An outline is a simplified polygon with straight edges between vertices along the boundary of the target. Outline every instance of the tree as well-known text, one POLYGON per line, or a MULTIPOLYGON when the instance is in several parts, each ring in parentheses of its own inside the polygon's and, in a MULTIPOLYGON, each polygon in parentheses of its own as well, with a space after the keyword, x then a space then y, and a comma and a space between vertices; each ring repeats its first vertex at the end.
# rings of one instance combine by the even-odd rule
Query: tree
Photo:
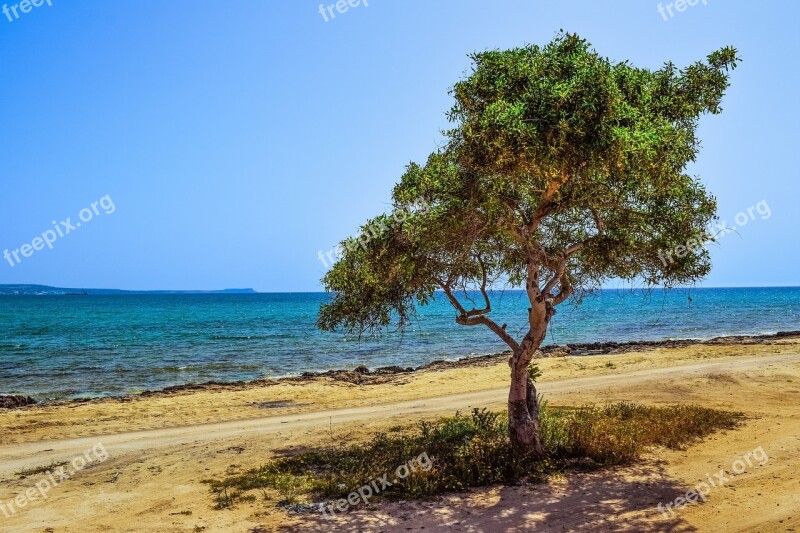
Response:
POLYGON ((528 374, 529 364, 540 347, 557 306, 569 298, 577 300, 609 279, 637 280, 648 286, 671 286, 696 282, 710 271, 709 254, 699 245, 707 239, 706 227, 716 216, 716 202, 697 178, 686 174, 687 163, 694 161, 700 146, 695 132, 702 113, 720 114, 720 103, 738 59, 736 48, 726 47, 680 71, 671 62, 654 71, 603 58, 580 36, 561 32, 548 45, 473 53, 473 71, 450 91, 456 100, 448 116, 455 127, 446 132, 448 142, 422 165, 410 164, 393 192, 393 212, 368 221, 357 237, 343 241, 344 254, 322 280, 332 299, 321 306, 317 324, 322 330, 374 333, 393 326, 403 330, 415 316, 416 309, 442 294, 456 310, 456 324, 487 327, 511 348, 508 410, 510 439, 515 448, 543 455, 536 389, 528 374), (491 318, 493 289, 500 285, 524 288, 529 304, 526 333, 519 341, 491 318))

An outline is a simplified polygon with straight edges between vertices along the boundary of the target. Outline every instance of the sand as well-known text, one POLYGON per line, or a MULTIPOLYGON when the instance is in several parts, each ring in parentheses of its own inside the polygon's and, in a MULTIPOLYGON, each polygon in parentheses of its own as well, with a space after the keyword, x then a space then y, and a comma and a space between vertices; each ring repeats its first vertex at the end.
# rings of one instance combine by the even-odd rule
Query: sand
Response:
POLYGON ((9 502, 47 476, 39 473, 20 479, 19 470, 71 460, 101 443, 109 457, 78 472, 7 517, 0 511, 0 531, 94 532, 101 531, 617 531, 800 531, 800 338, 790 337, 755 343, 698 344, 673 348, 653 348, 609 355, 555 357, 539 360, 544 373, 538 385, 553 406, 629 400, 653 404, 691 403, 746 412, 748 419, 742 429, 716 434, 684 451, 656 450, 636 466, 554 479, 543 485, 486 488, 446 496, 430 502, 381 503, 364 506, 332 520, 315 515, 291 515, 262 500, 240 504, 231 510, 215 510, 206 480, 259 465, 277 455, 332 442, 368 439, 371 433, 478 407, 503 408, 509 371, 503 357, 487 358, 473 364, 391 375, 359 385, 325 377, 268 384, 209 388, 125 399, 34 407, 0 413, 0 502, 9 502), (657 510, 722 468, 729 469, 744 453, 762 447, 770 459, 763 465, 755 464, 710 493, 705 503, 689 505, 666 519, 657 510))

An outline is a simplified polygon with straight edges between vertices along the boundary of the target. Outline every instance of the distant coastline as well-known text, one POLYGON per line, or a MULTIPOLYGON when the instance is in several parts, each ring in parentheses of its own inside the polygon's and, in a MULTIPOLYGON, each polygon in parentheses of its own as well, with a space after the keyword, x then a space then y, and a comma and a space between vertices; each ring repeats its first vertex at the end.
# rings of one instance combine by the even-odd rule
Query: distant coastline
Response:
POLYGON ((64 288, 40 285, 19 284, 21 285, 0 285, 0 295, 44 296, 59 295, 157 295, 162 294, 166 295, 185 294, 258 294, 253 288, 237 289, 209 290, 145 290, 141 291, 133 290, 107 289, 64 288))
MULTIPOLYGON (((325 294, 323 290, 311 291, 273 291, 261 292, 251 288, 229 288, 218 290, 136 290, 93 288, 69 288, 35 284, 0 284, 0 296, 43 296, 76 295, 170 295, 197 294, 291 294, 325 294)), ((697 287, 675 287, 668 289, 661 287, 652 287, 649 291, 653 292, 662 291, 687 291, 732 290, 783 289, 800 289, 800 285, 764 285, 762 286, 743 286, 697 287)), ((621 288, 605 287, 597 290, 597 293, 649 292, 648 289, 638 288, 621 288)), ((494 291, 508 293, 519 292, 519 289, 494 289, 494 291)), ((442 291, 435 291, 438 295, 442 291)))

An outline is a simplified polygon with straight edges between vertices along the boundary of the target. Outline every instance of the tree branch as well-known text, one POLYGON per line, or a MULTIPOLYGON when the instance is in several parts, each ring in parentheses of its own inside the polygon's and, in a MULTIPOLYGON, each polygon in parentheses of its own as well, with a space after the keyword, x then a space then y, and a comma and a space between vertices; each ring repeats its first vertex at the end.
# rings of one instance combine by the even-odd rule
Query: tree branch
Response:
MULTIPOLYGON (((456 318, 456 323, 469 326, 476 325, 485 325, 501 338, 512 350, 517 351, 520 345, 505 331, 505 329, 489 318, 483 315, 475 316, 470 316, 469 314, 453 294, 449 284, 438 281, 438 283, 451 303, 460 314, 456 318)), ((488 299, 488 295, 486 295, 484 286, 484 296, 488 299)))
POLYGON ((570 246, 562 252, 562 258, 559 263, 554 275, 541 292, 547 296, 559 281, 562 288, 559 293, 555 298, 553 305, 563 302, 571 293, 571 286, 565 293, 564 289, 566 280, 566 286, 570 285, 565 273, 567 261, 570 257, 579 251, 588 243, 599 236, 603 234, 605 228, 604 223, 596 209, 590 208, 591 213, 596 225, 597 233, 581 242, 570 246))
POLYGON ((562 277, 560 281, 560 291, 553 299, 552 305, 556 306, 562 303, 572 294, 573 288, 569 280, 569 275, 565 273, 562 277))
POLYGON ((529 258, 526 268, 527 268, 527 276, 525 288, 529 301, 532 306, 536 304, 541 293, 539 289, 539 281, 540 265, 531 258, 529 258))
POLYGON ((543 219, 550 213, 553 206, 553 199, 555 195, 568 180, 570 176, 567 171, 563 171, 560 178, 549 183, 543 193, 537 210, 526 229, 532 234, 536 230, 543 219))
POLYGON ((605 226, 603 221, 596 209, 590 208, 596 227, 598 235, 603 234, 605 229, 605 226))
POLYGON ((545 297, 549 296, 550 292, 565 274, 566 267, 568 256, 566 252, 563 255, 553 276, 547 283, 544 287, 541 292, 545 295, 545 297))
POLYGON ((484 299, 485 305, 483 309, 474 309, 468 312, 467 316, 481 315, 491 312, 491 303, 486 290, 488 275, 486 266, 480 254, 478 257, 478 261, 481 267, 482 273, 482 283, 480 289, 480 291, 484 299))
POLYGON ((485 325, 491 329, 494 332, 515 352, 519 350, 519 344, 499 325, 488 317, 481 315, 482 316, 470 317, 457 317, 456 322, 461 325, 465 325, 469 326, 476 325, 485 325))
POLYGON ((452 293, 450 286, 450 280, 444 282, 437 280, 437 282, 443 290, 445 294, 448 298, 450 302, 462 316, 466 316, 467 312, 466 310, 452 293))

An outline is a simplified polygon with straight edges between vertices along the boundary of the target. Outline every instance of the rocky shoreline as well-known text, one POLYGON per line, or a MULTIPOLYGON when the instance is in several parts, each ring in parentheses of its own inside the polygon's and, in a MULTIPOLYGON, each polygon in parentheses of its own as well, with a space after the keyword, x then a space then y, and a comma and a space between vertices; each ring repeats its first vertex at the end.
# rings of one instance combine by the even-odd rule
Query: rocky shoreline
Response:
MULTIPOLYGON (((27 409, 42 405, 78 405, 88 403, 113 402, 129 402, 140 397, 155 397, 209 390, 240 390, 249 388, 275 385, 279 383, 299 383, 322 379, 328 379, 358 385, 372 385, 389 382, 397 375, 457 368, 492 366, 508 358, 511 352, 507 351, 501 353, 467 357, 452 361, 438 360, 416 367, 387 366, 371 370, 362 365, 350 370, 330 370, 322 372, 306 372, 300 375, 275 379, 259 379, 250 381, 189 383, 125 396, 83 399, 76 399, 39 403, 27 396, 0 396, 0 409, 27 409)), ((783 339, 800 337, 800 331, 790 331, 767 335, 717 337, 707 340, 676 340, 580 343, 561 345, 549 345, 542 348, 542 357, 584 356, 618 354, 635 351, 648 351, 665 348, 679 348, 697 345, 727 345, 768 344, 783 339)))

